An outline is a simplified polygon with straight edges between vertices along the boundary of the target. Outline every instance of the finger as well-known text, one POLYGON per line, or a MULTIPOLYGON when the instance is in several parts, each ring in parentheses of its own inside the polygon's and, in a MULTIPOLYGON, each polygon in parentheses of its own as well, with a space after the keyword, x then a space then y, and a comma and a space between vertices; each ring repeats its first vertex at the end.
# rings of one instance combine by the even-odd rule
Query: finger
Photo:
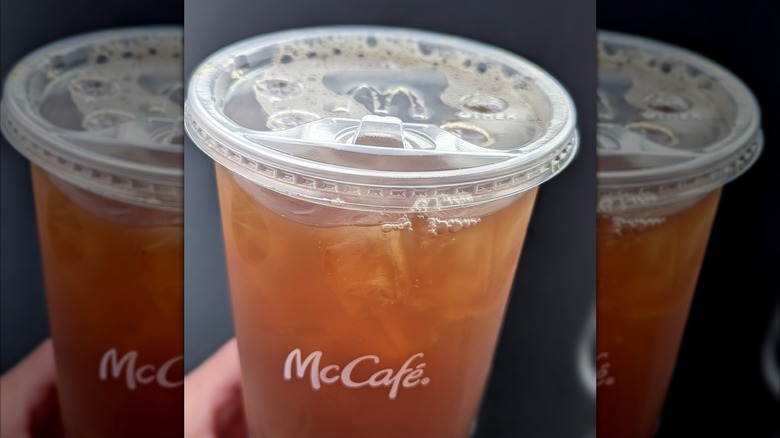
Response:
POLYGON ((33 409, 30 416, 28 429, 33 437, 58 438, 64 437, 64 429, 60 414, 58 395, 56 385, 51 385, 47 393, 33 409))
POLYGON ((241 401, 240 376, 241 375, 236 340, 232 339, 222 346, 219 350, 185 378, 185 398, 184 407, 185 437, 192 438, 222 438, 230 436, 242 436, 245 426, 241 401))
POLYGON ((222 405, 217 407, 215 414, 215 422, 214 426, 216 436, 220 438, 246 438, 248 434, 244 413, 241 386, 237 385, 233 393, 226 396, 222 405))
POLYGON ((0 378, 0 422, 0 437, 25 437, 42 433, 44 429, 53 431, 59 429, 59 414, 55 384, 56 372, 53 349, 51 340, 47 339, 10 370, 0 378))

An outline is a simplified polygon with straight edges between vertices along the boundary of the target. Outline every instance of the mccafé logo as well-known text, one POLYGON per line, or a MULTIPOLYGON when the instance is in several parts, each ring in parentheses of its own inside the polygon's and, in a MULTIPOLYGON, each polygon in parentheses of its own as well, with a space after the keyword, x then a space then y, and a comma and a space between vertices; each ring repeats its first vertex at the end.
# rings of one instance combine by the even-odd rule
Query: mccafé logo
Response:
POLYGON ((149 384, 156 381, 162 388, 174 388, 183 384, 183 380, 170 380, 168 376, 170 369, 175 363, 183 360, 183 356, 179 356, 172 358, 165 362, 157 368, 155 365, 149 364, 138 366, 136 362, 139 354, 135 351, 130 351, 119 359, 116 349, 110 349, 103 356, 100 362, 99 371, 99 377, 101 381, 106 380, 110 377, 118 379, 124 374, 126 383, 129 390, 134 390, 139 384, 144 385, 149 384))
POLYGON ((323 384, 333 384, 340 381, 346 388, 355 389, 364 387, 377 388, 384 387, 389 389, 389 399, 394 400, 400 388, 410 389, 420 385, 427 386, 431 380, 423 375, 426 364, 421 361, 424 355, 420 352, 413 355, 404 363, 398 371, 391 368, 380 369, 375 372, 366 380, 353 380, 353 373, 355 369, 369 367, 380 363, 380 357, 373 355, 367 355, 356 358, 342 367, 336 364, 321 366, 322 351, 316 351, 310 354, 304 360, 300 349, 295 349, 287 356, 284 366, 284 379, 290 381, 294 376, 303 380, 308 370, 312 388, 318 391, 323 384))

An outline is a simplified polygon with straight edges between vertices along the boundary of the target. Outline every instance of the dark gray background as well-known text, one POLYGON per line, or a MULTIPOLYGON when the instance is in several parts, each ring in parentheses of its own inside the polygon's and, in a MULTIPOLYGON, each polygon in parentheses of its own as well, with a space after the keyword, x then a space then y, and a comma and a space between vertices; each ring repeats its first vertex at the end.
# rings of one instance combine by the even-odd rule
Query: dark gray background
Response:
MULTIPOLYGON (((189 75, 199 62, 215 51, 238 40, 271 31, 326 24, 373 24, 418 28, 463 36, 508 49, 542 66, 565 85, 577 104, 582 141, 580 154, 571 166, 541 187, 517 275, 518 286, 512 295, 480 421, 479 437, 586 437, 595 427, 595 404, 581 378, 577 360, 581 338, 586 352, 592 354, 592 333, 586 332, 595 297, 595 0, 522 1, 498 0, 479 2, 455 1, 378 1, 336 0, 316 2, 297 0, 229 1, 187 0, 185 6, 185 75, 189 75)), ((185 147, 185 363, 189 370, 232 336, 232 328, 212 164, 211 160, 189 141, 185 147)))
MULTIPOLYGON (((48 336, 48 330, 30 176, 28 162, 3 137, 0 141, 0 369, 3 373, 48 336)), ((128 2, 97 0, 26 0, 22 1, 0 0, 0 77, 4 82, 7 74, 14 64, 31 51, 56 40, 86 32, 111 28, 157 24, 183 24, 183 4, 177 0, 143 0, 128 2)))

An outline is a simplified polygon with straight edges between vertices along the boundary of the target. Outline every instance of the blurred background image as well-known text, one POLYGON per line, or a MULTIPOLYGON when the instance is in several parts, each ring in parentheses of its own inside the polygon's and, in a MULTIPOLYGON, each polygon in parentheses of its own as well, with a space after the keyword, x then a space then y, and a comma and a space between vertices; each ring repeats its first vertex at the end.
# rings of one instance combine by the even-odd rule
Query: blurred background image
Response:
POLYGON ((779 118, 776 102, 780 96, 778 82, 780 55, 780 11, 777 4, 757 1, 739 2, 670 1, 634 2, 629 8, 624 2, 605 0, 598 2, 598 28, 652 38, 690 50, 716 62, 741 79, 754 94, 761 109, 764 149, 755 165, 723 188, 673 378, 658 432, 658 437, 718 435, 756 437, 777 436, 779 432, 780 392, 778 373, 778 279, 774 262, 780 254, 780 243, 777 226, 780 220, 776 198, 780 183, 780 175, 773 168, 780 163, 777 151, 779 118))
MULTIPOLYGON (((100 2, 2 2, 2 77, 4 82, 2 158, 0 279, 2 308, 3 436, 20 434, 37 402, 39 415, 30 417, 30 428, 39 420, 58 422, 60 412, 66 435, 75 436, 168 436, 181 434, 183 361, 182 113, 182 8, 176 2, 123 5, 100 2), (5 373, 50 335, 53 339, 53 353, 48 342, 12 373, 5 373)), ((41 430, 25 431, 37 436, 41 430)))

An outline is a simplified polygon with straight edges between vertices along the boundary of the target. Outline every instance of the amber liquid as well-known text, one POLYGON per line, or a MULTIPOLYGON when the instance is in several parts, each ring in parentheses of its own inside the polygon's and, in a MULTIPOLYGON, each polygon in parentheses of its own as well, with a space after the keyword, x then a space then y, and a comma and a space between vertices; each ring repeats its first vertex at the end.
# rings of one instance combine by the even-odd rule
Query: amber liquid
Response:
POLYGON ((66 434, 71 437, 177 437, 183 434, 183 387, 177 384, 183 377, 183 228, 170 214, 105 199, 55 179, 33 164, 32 171, 51 334, 54 344, 61 412, 66 434), (129 362, 125 362, 116 378, 110 367, 106 379, 100 379, 100 364, 107 352, 113 349, 119 362, 128 353, 135 352, 134 369, 129 371, 129 362), (170 365, 162 376, 167 387, 158 384, 157 371, 169 360, 170 365), (102 215, 83 207, 85 202, 101 210, 102 215), (127 377, 130 371, 134 387, 130 390, 127 377), (157 216, 163 216, 162 225, 154 225, 157 216))
MULTIPOLYGON (((479 406, 535 196, 534 189, 497 212, 485 216, 472 227, 429 235, 427 217, 410 216, 411 229, 383 231, 381 225, 321 227, 297 222, 295 214, 285 217, 264 207, 250 191, 261 189, 216 165, 233 310, 243 375, 244 394, 250 433, 256 437, 468 437, 479 406), (341 369, 356 358, 373 354, 379 363, 367 359, 356 366, 350 378, 363 383, 374 373, 385 368, 398 371, 411 356, 422 352, 413 365, 423 364, 425 383, 399 388, 393 400, 388 387, 348 387, 341 379, 314 389, 308 372, 301 378, 284 379, 287 355, 299 348, 304 359, 316 350, 322 353, 321 369, 334 364, 341 369)), ((332 367, 324 377, 339 375, 332 367)))
POLYGON ((597 428, 599 438, 645 438, 654 436, 672 374, 721 191, 718 189, 681 211, 669 215, 660 223, 634 228, 618 218, 618 227, 614 217, 604 216, 598 219, 597 261, 598 265, 597 344, 597 428))

